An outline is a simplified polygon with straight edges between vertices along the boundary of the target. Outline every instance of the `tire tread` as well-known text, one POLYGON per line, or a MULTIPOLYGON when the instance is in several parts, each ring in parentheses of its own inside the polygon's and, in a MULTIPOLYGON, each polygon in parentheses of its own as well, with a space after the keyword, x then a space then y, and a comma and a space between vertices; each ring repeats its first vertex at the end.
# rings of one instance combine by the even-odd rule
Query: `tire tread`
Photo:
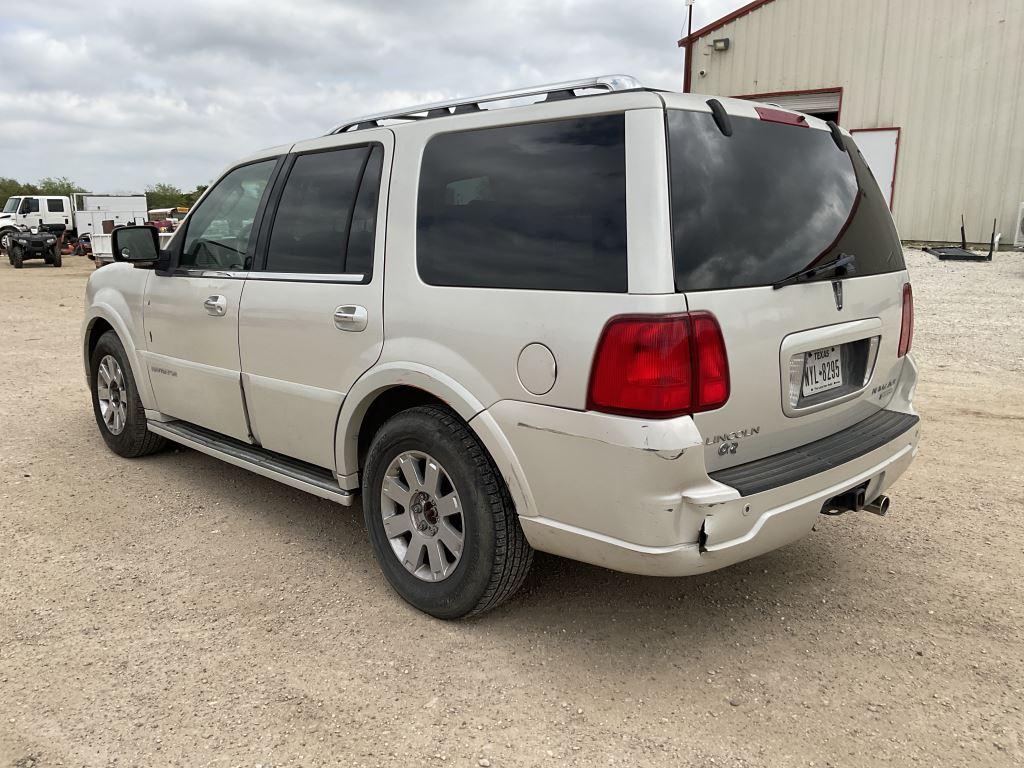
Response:
MULTIPOLYGON (((91 379, 95 376, 95 361, 101 348, 110 347, 116 353, 125 376, 131 380, 131 390, 132 399, 126 431, 129 439, 116 441, 121 444, 116 450, 110 441, 115 438, 108 433, 100 422, 100 416, 96 414, 97 424, 106 443, 121 456, 127 458, 138 458, 161 451, 167 446, 167 439, 148 430, 144 409, 138 394, 134 376, 122 343, 114 330, 109 330, 101 336, 91 357, 90 364, 90 390, 95 386, 91 379)), ((124 431, 117 438, 124 436, 124 431)))
POLYGON ((435 405, 423 405, 403 411, 397 415, 421 414, 435 422, 461 450, 475 470, 493 518, 495 533, 495 553, 488 584, 474 606, 464 614, 465 618, 476 616, 494 608, 514 594, 522 585, 532 564, 534 552, 520 526, 515 506, 507 487, 491 457, 465 422, 452 409, 435 405))

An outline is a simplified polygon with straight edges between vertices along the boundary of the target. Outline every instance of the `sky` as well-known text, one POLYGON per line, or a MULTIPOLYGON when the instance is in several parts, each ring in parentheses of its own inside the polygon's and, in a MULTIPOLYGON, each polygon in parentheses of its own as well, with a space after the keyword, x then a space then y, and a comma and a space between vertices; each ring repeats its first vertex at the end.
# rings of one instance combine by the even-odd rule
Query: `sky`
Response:
MULTIPOLYGON (((681 90, 684 54, 676 42, 685 32, 685 0, 420 0, 178 0, 160 3, 135 0, 48 0, 45 4, 0 0, 0 176, 26 181, 65 176, 96 192, 135 192, 160 181, 190 189, 215 177, 226 165, 261 148, 323 134, 347 118, 399 106, 601 74, 632 74, 648 85, 681 90)), ((746 0, 695 0, 694 30, 743 4, 746 0)))

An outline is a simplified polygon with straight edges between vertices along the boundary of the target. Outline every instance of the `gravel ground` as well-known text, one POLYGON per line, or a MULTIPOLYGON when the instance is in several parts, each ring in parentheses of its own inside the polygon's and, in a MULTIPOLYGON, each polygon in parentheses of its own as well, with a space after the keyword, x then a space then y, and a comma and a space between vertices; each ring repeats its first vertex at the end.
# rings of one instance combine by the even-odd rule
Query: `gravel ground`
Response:
POLYGON ((1001 252, 993 264, 946 264, 910 251, 918 318, 915 348, 924 374, 917 401, 925 423, 919 459, 892 491, 893 510, 885 520, 864 514, 825 519, 808 539, 754 561, 700 577, 670 580, 628 576, 541 555, 519 597, 479 620, 444 624, 413 611, 389 591, 372 558, 358 509, 341 508, 192 451, 173 451, 139 461, 120 460, 105 449, 93 420, 79 356, 79 322, 89 262, 69 256, 60 270, 31 261, 21 272, 0 264, 0 766, 109 765, 427 765, 431 766, 670 765, 690 766, 1017 765, 1024 763, 1024 462, 1024 255, 1001 252))

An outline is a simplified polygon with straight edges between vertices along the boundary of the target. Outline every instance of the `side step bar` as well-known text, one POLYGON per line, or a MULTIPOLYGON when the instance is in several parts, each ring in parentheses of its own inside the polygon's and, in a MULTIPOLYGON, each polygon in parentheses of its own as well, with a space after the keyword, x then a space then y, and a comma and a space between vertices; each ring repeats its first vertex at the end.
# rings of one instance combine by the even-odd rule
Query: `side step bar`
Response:
POLYGON ((335 478, 329 470, 284 456, 181 421, 165 422, 147 421, 149 431, 234 465, 315 495, 348 506, 353 503, 354 493, 340 488, 335 478))

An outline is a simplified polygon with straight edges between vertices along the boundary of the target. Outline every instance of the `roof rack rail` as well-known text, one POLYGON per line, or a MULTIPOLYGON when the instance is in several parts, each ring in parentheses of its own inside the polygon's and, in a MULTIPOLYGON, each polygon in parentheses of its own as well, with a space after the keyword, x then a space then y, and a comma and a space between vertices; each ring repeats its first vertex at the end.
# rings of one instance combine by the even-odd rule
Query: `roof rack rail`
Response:
POLYGON ((551 101, 569 98, 576 89, 593 89, 611 92, 641 89, 645 87, 635 78, 628 75, 606 75, 598 77, 541 85, 504 91, 478 96, 417 105, 364 116, 343 123, 331 130, 328 135, 378 126, 379 121, 397 119, 414 120, 438 116, 454 108, 454 114, 478 110, 481 104, 533 96, 545 96, 551 101))

